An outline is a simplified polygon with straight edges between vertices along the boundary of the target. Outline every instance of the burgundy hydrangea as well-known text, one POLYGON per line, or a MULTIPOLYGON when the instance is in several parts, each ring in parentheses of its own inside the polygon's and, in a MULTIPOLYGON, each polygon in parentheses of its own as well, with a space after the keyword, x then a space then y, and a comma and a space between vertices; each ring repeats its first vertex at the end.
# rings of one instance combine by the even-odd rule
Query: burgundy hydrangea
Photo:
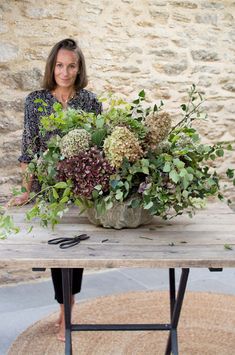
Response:
POLYGON ((58 177, 59 181, 65 181, 69 179, 73 182, 74 188, 74 194, 78 196, 79 195, 87 198, 91 198, 93 189, 97 185, 101 185, 103 192, 109 191, 109 180, 110 176, 116 171, 103 156, 102 152, 95 147, 91 147, 88 151, 81 152, 77 155, 70 158, 65 159, 59 163, 57 167, 58 177))

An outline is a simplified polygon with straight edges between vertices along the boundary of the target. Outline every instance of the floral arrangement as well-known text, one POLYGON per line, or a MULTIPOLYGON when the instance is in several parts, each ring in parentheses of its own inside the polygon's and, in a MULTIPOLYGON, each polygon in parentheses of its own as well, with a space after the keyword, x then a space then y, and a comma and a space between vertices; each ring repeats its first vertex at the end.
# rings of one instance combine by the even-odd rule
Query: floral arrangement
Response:
MULTIPOLYGON (((51 134, 47 150, 34 157, 28 167, 29 174, 33 174, 41 185, 41 192, 37 194, 32 193, 31 197, 34 201, 34 205, 27 214, 28 219, 35 217, 40 217, 42 224, 46 226, 50 223, 54 226, 71 205, 78 205, 82 211, 94 207, 98 215, 104 214, 118 202, 127 202, 130 208, 142 208, 152 215, 160 216, 165 219, 181 214, 186 210, 191 216, 197 208, 203 206, 206 199, 210 196, 217 196, 220 200, 224 198, 220 185, 222 178, 212 166, 215 159, 224 155, 224 149, 232 150, 231 142, 218 142, 212 145, 202 144, 199 132, 192 126, 195 119, 206 119, 206 114, 203 109, 203 98, 193 84, 188 93, 188 102, 181 105, 182 118, 174 126, 171 117, 163 108, 163 102, 148 106, 145 100, 145 92, 141 90, 137 99, 130 103, 111 95, 107 98, 101 99, 107 107, 98 117, 94 114, 72 109, 63 110, 62 106, 58 103, 54 104, 54 113, 46 116, 46 104, 38 99, 39 108, 42 112, 41 125, 41 134, 51 134)), ((229 169, 225 172, 235 186, 234 169, 229 169)))

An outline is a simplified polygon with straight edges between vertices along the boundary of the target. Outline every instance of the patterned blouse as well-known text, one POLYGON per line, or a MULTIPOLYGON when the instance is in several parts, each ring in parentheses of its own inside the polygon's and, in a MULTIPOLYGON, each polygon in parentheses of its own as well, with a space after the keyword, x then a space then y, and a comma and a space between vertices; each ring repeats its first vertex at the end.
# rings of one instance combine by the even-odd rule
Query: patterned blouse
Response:
MULTIPOLYGON (((17 159, 21 162, 25 163, 29 163, 32 159, 35 154, 40 152, 46 150, 46 143, 49 137, 48 135, 42 136, 39 131, 40 125, 40 117, 44 114, 38 111, 38 109, 42 104, 33 102, 37 99, 42 99, 47 105, 47 114, 50 115, 53 111, 53 104, 58 101, 51 93, 49 90, 39 90, 31 93, 26 97, 25 105, 24 126, 22 140, 22 151, 20 157, 17 159)), ((94 93, 84 89, 79 90, 81 91, 77 91, 74 97, 68 101, 68 107, 76 109, 80 109, 87 112, 92 112, 96 114, 101 113, 102 107, 101 103, 97 99, 94 93)))

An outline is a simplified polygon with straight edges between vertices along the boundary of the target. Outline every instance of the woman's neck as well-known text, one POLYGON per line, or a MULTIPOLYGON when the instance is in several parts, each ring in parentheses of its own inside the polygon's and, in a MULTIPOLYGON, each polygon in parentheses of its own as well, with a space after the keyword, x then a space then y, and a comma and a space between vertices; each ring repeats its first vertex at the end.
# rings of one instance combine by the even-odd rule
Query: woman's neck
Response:
POLYGON ((73 87, 71 88, 63 88, 57 87, 56 89, 52 91, 52 95, 65 107, 67 107, 67 105, 68 101, 72 99, 74 97, 75 93, 75 89, 73 87))

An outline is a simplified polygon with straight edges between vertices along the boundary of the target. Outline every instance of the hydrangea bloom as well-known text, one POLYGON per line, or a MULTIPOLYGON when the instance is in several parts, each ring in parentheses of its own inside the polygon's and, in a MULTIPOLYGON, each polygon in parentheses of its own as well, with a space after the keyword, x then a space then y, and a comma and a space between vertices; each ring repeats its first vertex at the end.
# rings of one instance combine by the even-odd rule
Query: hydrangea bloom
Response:
POLYGON ((60 149, 62 154, 67 158, 72 157, 76 155, 80 152, 85 151, 89 149, 90 135, 85 129, 74 129, 70 131, 64 136, 63 136, 60 142, 60 149))
POLYGON ((113 131, 110 136, 107 137, 104 142, 104 152, 108 160, 113 167, 119 168, 121 165, 124 157, 128 159, 130 162, 134 162, 143 156, 143 151, 138 140, 134 134, 134 133, 130 131, 127 127, 121 127, 117 126, 113 131))
POLYGON ((149 145, 152 150, 156 149, 159 143, 163 141, 167 136, 170 130, 171 126, 171 119, 169 114, 165 112, 158 112, 148 116, 145 119, 145 125, 148 127, 149 131, 146 137, 146 141, 148 145, 149 145))
POLYGON ((109 182, 110 176, 114 173, 114 169, 104 157, 101 151, 94 147, 91 147, 90 150, 81 152, 76 156, 66 159, 60 162, 57 167, 58 176, 57 176, 60 181, 65 181, 69 179, 73 182, 73 191, 76 196, 82 196, 87 198, 91 198, 95 186, 100 185, 103 192, 107 192, 109 189, 109 182))

